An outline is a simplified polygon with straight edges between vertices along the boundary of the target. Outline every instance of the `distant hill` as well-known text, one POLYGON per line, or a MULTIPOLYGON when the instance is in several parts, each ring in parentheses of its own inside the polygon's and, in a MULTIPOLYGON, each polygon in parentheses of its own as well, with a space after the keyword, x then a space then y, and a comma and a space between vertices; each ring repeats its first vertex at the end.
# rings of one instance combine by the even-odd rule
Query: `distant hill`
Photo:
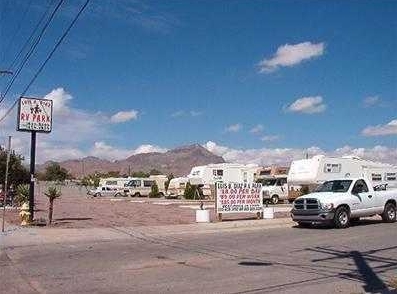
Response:
MULTIPOLYGON (((69 160, 59 162, 60 166, 68 170, 73 176, 78 178, 96 172, 101 172, 118 171, 122 174, 127 174, 134 171, 141 171, 148 172, 153 169, 159 170, 164 174, 169 174, 171 173, 175 176, 180 176, 187 175, 193 166, 210 164, 211 163, 221 163, 225 162, 223 158, 210 152, 199 144, 192 145, 175 148, 164 153, 158 153, 156 152, 133 155, 123 160, 113 161, 106 160, 95 157, 86 157, 81 159, 69 160)), ((46 163, 37 167, 37 171, 43 171, 50 162, 46 163)))

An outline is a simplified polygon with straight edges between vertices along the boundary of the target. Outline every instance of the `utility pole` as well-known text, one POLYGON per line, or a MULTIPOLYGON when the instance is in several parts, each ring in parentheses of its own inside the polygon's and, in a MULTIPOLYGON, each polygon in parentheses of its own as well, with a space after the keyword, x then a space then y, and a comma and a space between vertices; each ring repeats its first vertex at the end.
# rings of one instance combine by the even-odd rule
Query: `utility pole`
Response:
POLYGON ((5 181, 4 192, 3 207, 2 232, 6 231, 5 230, 4 228, 5 222, 5 209, 7 197, 8 176, 9 163, 10 159, 11 147, 11 136, 9 136, 8 139, 8 146, 7 153, 6 166, 5 181))
POLYGON ((36 145, 36 131, 31 131, 31 142, 30 163, 30 181, 29 198, 29 202, 30 222, 33 222, 34 216, 34 197, 35 171, 35 165, 36 145))

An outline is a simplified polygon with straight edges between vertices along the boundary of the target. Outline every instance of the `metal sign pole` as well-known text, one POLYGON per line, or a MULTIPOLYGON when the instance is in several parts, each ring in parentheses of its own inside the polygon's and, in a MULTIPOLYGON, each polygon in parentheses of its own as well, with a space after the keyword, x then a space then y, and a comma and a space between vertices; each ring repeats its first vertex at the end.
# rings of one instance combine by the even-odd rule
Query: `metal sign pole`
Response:
POLYGON ((2 232, 6 231, 5 230, 4 225, 5 227, 5 208, 7 200, 7 196, 8 192, 7 190, 8 182, 8 172, 10 159, 11 145, 11 136, 9 136, 8 141, 8 149, 7 153, 6 166, 5 181, 4 192, 3 207, 2 232))
POLYGON ((34 218, 34 184, 35 180, 34 176, 35 172, 35 166, 36 136, 36 131, 32 131, 31 134, 31 143, 30 164, 30 179, 29 198, 29 202, 30 222, 32 222, 34 218))

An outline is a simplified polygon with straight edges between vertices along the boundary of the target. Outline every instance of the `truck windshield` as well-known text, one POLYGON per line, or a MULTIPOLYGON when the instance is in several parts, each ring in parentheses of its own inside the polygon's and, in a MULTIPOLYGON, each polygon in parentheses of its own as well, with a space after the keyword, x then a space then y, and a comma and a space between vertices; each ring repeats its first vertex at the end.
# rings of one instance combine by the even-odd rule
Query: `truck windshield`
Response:
POLYGON ((333 181, 327 181, 323 183, 323 184, 316 188, 315 192, 347 192, 352 182, 352 180, 335 180, 333 181))
POLYGON ((274 186, 277 180, 278 179, 265 179, 267 180, 263 180, 261 181, 263 186, 274 186))

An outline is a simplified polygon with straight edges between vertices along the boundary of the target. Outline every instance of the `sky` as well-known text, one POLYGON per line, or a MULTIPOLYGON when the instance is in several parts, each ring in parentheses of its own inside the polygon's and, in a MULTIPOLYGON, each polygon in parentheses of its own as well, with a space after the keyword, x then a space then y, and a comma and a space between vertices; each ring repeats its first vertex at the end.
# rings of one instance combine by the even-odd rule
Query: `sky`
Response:
MULTIPOLYGON (((74 159, 91 156, 112 160, 122 159, 134 154, 149 152, 163 152, 179 146, 198 143, 230 162, 269 164, 286 164, 307 154, 352 155, 397 165, 397 17, 397 1, 222 1, 186 0, 182 1, 96 0, 90 2, 83 14, 27 93, 27 96, 54 99, 53 130, 51 134, 38 134, 37 161, 74 159)), ((55 7, 56 0, 0 0, 0 70, 7 69, 49 4, 55 7)), ((0 118, 18 97, 74 16, 84 1, 76 0, 63 3, 34 52, 0 105, 0 118)), ((29 158, 29 134, 15 131, 17 114, 15 109, 0 124, 0 145, 6 145, 7 136, 12 135, 13 149, 29 158)), ((0 79, 0 93, 4 91, 12 75, 3 75, 0 79)))

